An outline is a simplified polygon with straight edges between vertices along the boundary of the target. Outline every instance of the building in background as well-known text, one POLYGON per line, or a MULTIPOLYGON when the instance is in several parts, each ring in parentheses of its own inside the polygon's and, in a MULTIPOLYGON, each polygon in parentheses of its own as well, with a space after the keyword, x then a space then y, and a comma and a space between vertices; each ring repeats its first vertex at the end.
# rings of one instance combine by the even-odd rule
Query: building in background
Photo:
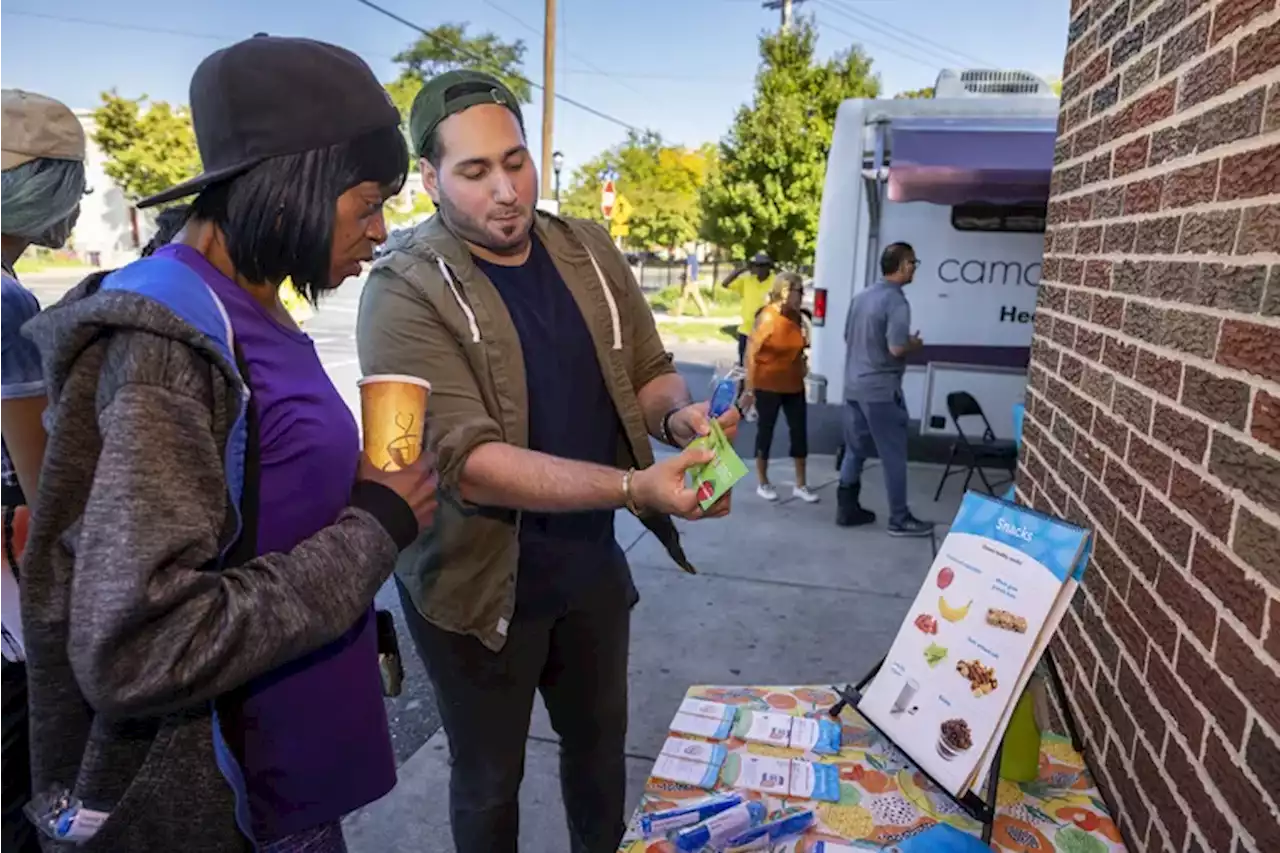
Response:
POLYGON ((1071 708, 1086 730, 1087 757, 1132 851, 1280 851, 1280 256, 1280 10, 1275 0, 1073 0, 1044 261, 1036 314, 1018 491, 1020 501, 1095 529, 1094 561, 1051 649, 1065 676, 1071 708))
POLYGON ((135 259, 140 248, 155 230, 150 219, 136 210, 128 201, 121 190, 104 172, 105 156, 92 137, 96 130, 92 110, 76 110, 75 114, 83 126, 86 136, 86 179, 91 192, 82 200, 80 216, 72 239, 72 248, 79 259, 93 266, 116 267, 135 259))

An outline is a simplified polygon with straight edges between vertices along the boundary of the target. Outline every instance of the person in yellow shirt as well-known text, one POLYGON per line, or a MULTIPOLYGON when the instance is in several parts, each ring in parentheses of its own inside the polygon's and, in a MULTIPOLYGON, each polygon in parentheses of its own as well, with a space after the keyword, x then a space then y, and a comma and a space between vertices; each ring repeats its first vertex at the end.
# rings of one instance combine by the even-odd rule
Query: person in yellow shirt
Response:
POLYGON ((807 451, 807 408, 804 383, 807 372, 806 349, 810 339, 801 307, 804 283, 796 273, 784 272, 774 277, 767 304, 758 312, 745 356, 747 399, 753 399, 759 414, 755 453, 758 481, 757 494, 766 501, 777 501, 778 495, 768 476, 768 464, 774 429, 780 412, 785 413, 790 437, 790 452, 795 468, 794 497, 806 503, 817 503, 820 497, 807 487, 806 473, 807 451))
POLYGON ((767 302, 773 283, 773 263, 767 253, 761 251, 754 255, 749 264, 735 270, 725 279, 722 285, 741 296, 741 320, 738 330, 738 363, 743 365, 748 340, 753 330, 757 314, 767 302))

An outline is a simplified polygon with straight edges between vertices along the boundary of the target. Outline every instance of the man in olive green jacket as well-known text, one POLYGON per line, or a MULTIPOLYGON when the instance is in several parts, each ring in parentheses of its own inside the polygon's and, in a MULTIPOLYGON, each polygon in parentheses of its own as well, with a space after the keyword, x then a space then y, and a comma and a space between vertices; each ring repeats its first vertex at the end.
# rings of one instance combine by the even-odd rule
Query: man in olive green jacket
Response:
MULTIPOLYGON (((629 508, 657 535, 676 563, 691 572, 670 517, 697 518, 728 513, 728 499, 704 513, 685 481, 685 470, 709 458, 707 451, 687 450, 655 465, 649 437, 682 447, 709 427, 706 403, 695 404, 660 340, 648 305, 606 231, 596 224, 534 212, 538 176, 526 146, 519 103, 501 82, 480 72, 454 71, 429 81, 415 100, 410 123, 427 190, 439 213, 394 241, 370 275, 361 303, 357 340, 363 373, 409 374, 429 380, 428 446, 438 457, 442 497, 434 528, 403 555, 396 572, 410 630, 432 680, 453 757, 450 800, 454 844, 461 853, 516 850, 518 797, 533 697, 540 690, 562 744, 561 778, 573 851, 614 851, 624 829, 629 612, 638 597, 613 529, 614 511, 629 508)), ((733 409, 721 422, 732 435, 739 414, 733 409)))

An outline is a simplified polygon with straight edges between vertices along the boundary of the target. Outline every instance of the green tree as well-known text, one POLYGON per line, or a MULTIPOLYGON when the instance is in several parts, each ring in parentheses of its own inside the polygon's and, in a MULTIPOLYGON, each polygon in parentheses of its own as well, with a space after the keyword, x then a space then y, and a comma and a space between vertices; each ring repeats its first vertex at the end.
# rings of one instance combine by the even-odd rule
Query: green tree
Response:
POLYGON ((625 194, 629 208, 626 226, 626 241, 633 246, 647 249, 654 247, 672 248, 696 238, 701 218, 699 192, 705 182, 712 150, 688 148, 667 144, 657 132, 630 133, 626 141, 596 156, 576 170, 562 199, 562 209, 567 216, 599 219, 600 187, 609 176, 614 176, 619 194, 625 194))
POLYGON ((384 209, 384 214, 387 224, 392 227, 402 227, 414 225, 435 212, 435 207, 430 198, 425 191, 418 191, 413 194, 411 202, 399 197, 389 200, 384 209))
POLYGON ((817 35, 812 20, 803 19, 789 31, 767 33, 760 38, 761 61, 752 104, 740 108, 730 130, 720 145, 719 162, 702 195, 703 237, 739 258, 763 249, 782 263, 798 264, 811 260, 816 240, 820 201, 837 108, 844 99, 878 97, 881 83, 871 71, 871 61, 856 44, 821 63, 814 60, 817 35))
POLYGON ((104 172, 120 187, 127 198, 136 201, 167 189, 198 174, 202 166, 188 110, 184 107, 173 107, 163 101, 149 101, 145 95, 135 99, 121 97, 114 91, 102 93, 102 103, 93 113, 95 129, 93 139, 105 155, 104 172))
POLYGON ((899 93, 894 96, 895 99, 930 99, 935 97, 935 88, 931 86, 912 90, 904 91, 899 93))
POLYGON ((392 59, 400 66, 399 77, 384 86, 407 123, 413 100, 425 80, 450 70, 468 68, 492 73, 506 84, 520 101, 526 103, 530 101, 531 89, 529 81, 520 71, 526 49, 524 42, 518 39, 509 43, 488 32, 478 36, 467 36, 467 24, 438 25, 392 59))

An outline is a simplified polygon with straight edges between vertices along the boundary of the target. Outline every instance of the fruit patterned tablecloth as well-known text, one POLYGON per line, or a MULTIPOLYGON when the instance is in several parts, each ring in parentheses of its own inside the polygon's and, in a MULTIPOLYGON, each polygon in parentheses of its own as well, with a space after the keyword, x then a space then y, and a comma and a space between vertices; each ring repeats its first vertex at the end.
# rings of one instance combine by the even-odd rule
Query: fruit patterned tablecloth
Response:
MULTIPOLYGON (((842 713, 842 751, 823 760, 840 766, 841 798, 837 804, 768 797, 749 792, 746 796, 765 800, 771 811, 792 806, 815 807, 820 823, 798 850, 804 853, 818 840, 839 841, 873 851, 919 833, 939 820, 978 835, 982 827, 922 775, 907 758, 852 708, 842 713)), ((1031 783, 999 782, 998 815, 992 835, 992 849, 1014 853, 1054 851, 1061 853, 1106 853, 1125 850, 1120 836, 1080 756, 1063 736, 1048 734, 1043 737, 1039 779, 1031 783)), ((779 711, 810 717, 826 714, 838 699, 832 690, 821 687, 694 687, 686 695, 751 709, 779 711)), ((707 791, 651 778, 620 849, 621 853, 670 853, 673 849, 666 841, 644 841, 637 831, 639 813, 669 808, 707 795, 707 791)), ((746 753, 799 757, 797 752, 731 739, 727 741, 730 764, 746 753)))

